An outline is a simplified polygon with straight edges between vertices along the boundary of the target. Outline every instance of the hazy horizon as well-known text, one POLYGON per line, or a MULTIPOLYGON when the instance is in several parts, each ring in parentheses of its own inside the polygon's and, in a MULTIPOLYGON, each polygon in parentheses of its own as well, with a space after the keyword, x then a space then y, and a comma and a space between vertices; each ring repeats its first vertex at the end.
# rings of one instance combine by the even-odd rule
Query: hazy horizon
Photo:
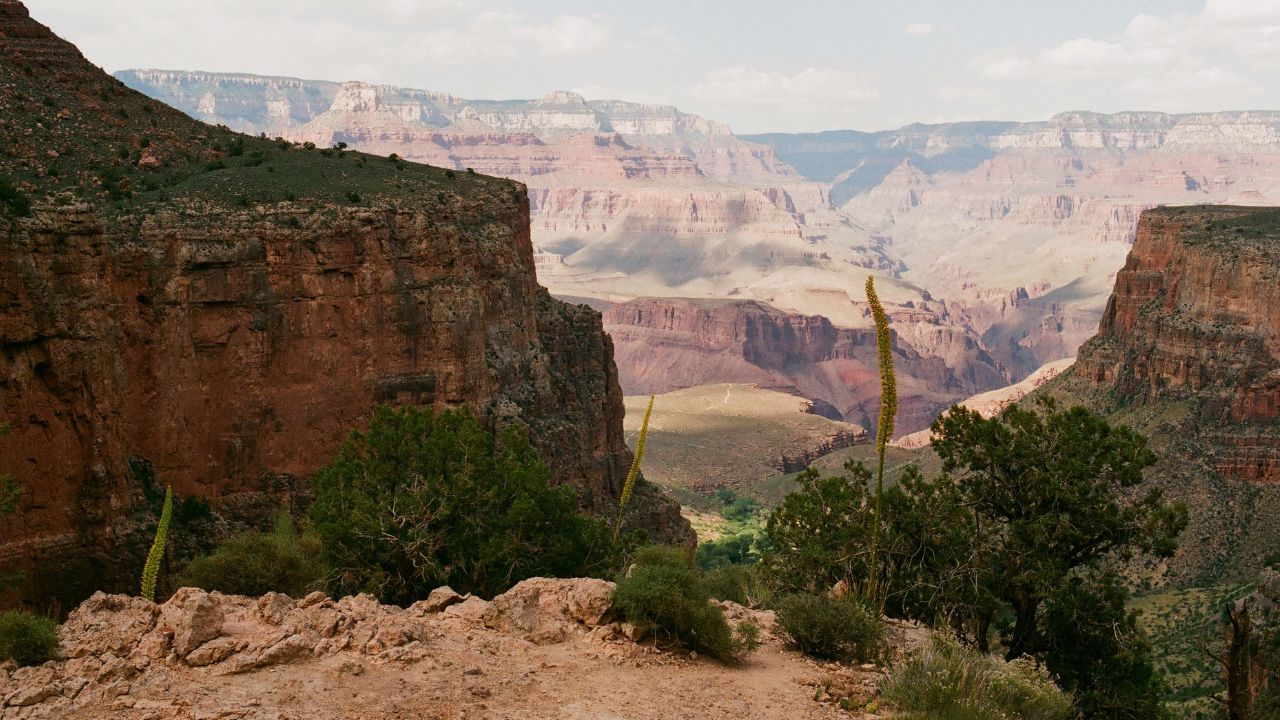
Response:
POLYGON ((1047 3, 985 0, 962 7, 936 0, 892 7, 859 8, 832 0, 802 2, 781 16, 764 4, 711 0, 693 5, 664 0, 636 3, 551 0, 534 8, 504 0, 391 0, 360 9, 330 0, 280 0, 269 5, 233 0, 211 7, 188 0, 103 0, 88 6, 73 0, 29 0, 31 14, 79 46, 90 60, 110 71, 138 68, 235 72, 337 81, 354 80, 434 90, 474 99, 529 99, 566 89, 588 97, 670 105, 728 124, 739 134, 852 129, 871 132, 912 124, 982 120, 1037 121, 1061 112, 1209 112, 1280 108, 1280 85, 1271 81, 1271 70, 1280 60, 1280 0, 1082 0, 1069 9, 1047 3))

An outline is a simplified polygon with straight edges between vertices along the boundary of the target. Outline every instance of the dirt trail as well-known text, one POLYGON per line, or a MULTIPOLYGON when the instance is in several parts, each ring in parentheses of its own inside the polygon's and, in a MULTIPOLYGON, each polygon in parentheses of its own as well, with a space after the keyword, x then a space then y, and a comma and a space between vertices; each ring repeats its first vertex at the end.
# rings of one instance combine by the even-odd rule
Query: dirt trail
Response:
MULTIPOLYGON (((600 720, 615 719, 780 720, 860 717, 814 697, 826 682, 843 688, 842 695, 869 698, 882 670, 872 666, 851 667, 820 664, 786 649, 773 632, 773 614, 722 604, 731 622, 750 620, 762 628, 762 645, 742 663, 732 666, 627 640, 628 627, 607 617, 613 586, 602 581, 540 580, 525 582, 491 602, 473 598, 444 607, 391 608, 364 596, 339 600, 235 597, 185 589, 162 606, 123 596, 94 596, 63 625, 62 661, 20 670, 0 666, 0 717, 4 720, 172 720, 411 720, 423 719, 600 720)), ((896 646, 919 642, 910 631, 896 630, 896 646)))

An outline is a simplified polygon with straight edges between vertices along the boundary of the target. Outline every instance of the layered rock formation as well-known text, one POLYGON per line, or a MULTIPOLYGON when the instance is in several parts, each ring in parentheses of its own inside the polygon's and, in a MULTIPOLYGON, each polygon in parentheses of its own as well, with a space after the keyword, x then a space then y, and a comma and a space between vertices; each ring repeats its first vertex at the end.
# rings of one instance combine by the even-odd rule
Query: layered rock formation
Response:
MULTIPOLYGON (((865 427, 874 427, 879 410, 879 382, 874 329, 837 327, 826 317, 787 313, 757 301, 746 301, 643 298, 611 306, 604 314, 605 329, 613 336, 624 393, 629 395, 656 393, 723 381, 749 384, 795 394, 834 408, 839 417, 865 427)), ((891 315, 900 403, 897 429, 904 434, 926 427, 939 411, 958 398, 1000 382, 1000 372, 972 338, 951 331, 939 316, 946 308, 925 303, 919 308, 895 310, 891 315), (916 350, 915 341, 926 345, 929 354, 916 350)))
MULTIPOLYGON (((147 503, 167 484, 185 499, 204 499, 223 520, 252 516, 304 488, 307 475, 329 461, 342 439, 379 403, 422 403, 440 408, 467 405, 493 426, 523 425, 552 468, 554 482, 575 486, 585 510, 613 509, 631 458, 620 433, 623 407, 609 340, 595 311, 554 301, 536 282, 526 193, 509 181, 339 152, 307 150, 204 126, 119 85, 32 19, 20 3, 3 2, 0 16, 0 138, 7 149, 0 168, 13 181, 0 217, 0 403, 13 432, 0 439, 0 468, 23 487, 22 508, 0 528, 0 563, 27 567, 29 600, 56 595, 65 603, 132 580, 148 529, 147 503)), ((673 506, 650 493, 651 506, 638 509, 659 537, 685 542, 691 535, 673 506)), ((183 504, 179 524, 210 518, 207 505, 183 504)))
POLYGON ((1044 390, 1072 402, 1084 402, 1148 433, 1162 458, 1152 474, 1153 481, 1190 506, 1193 520, 1171 569, 1178 580, 1212 580, 1231 574, 1253 574, 1280 540, 1280 348, 1280 210, 1265 208, 1203 206, 1152 210, 1142 215, 1133 249, 1119 274, 1097 335, 1082 347, 1076 365, 1044 390))
POLYGON ((861 225, 884 240, 886 252, 904 263, 903 277, 956 306, 965 304, 986 348, 1016 379, 1048 361, 1069 356, 1093 333, 1111 287, 1112 274, 1122 264, 1142 210, 1162 204, 1280 203, 1280 112, 1244 112, 1171 115, 1160 113, 1097 114, 1076 111, 1033 123, 979 122, 911 126, 879 133, 837 132, 744 137, 768 145, 807 177, 831 183, 830 199, 861 225), (1020 303, 1006 301, 1023 293, 1020 303))
POLYGON ((1151 210, 1143 216, 1134 248, 1117 279, 1096 337, 1083 347, 1074 374, 1077 379, 1110 389, 1121 402, 1147 404, 1166 402, 1194 402, 1198 423, 1223 441, 1213 460, 1219 473, 1255 483, 1280 483, 1280 435, 1275 426, 1280 417, 1280 210, 1228 207, 1151 210))
POLYGON ((875 240, 830 205, 825 185, 804 179, 766 147, 739 140, 724 126, 670 107, 614 101, 589 101, 573 93, 557 92, 536 100, 493 101, 461 99, 442 93, 354 82, 341 83, 227 74, 132 69, 117 74, 125 83, 204 121, 326 146, 341 141, 361 150, 518 179, 529 186, 541 281, 558 294, 614 299, 647 295, 756 297, 771 303, 784 294, 787 306, 822 311, 840 321, 849 310, 847 298, 832 308, 832 293, 859 286, 868 269, 892 275, 898 267, 875 240))

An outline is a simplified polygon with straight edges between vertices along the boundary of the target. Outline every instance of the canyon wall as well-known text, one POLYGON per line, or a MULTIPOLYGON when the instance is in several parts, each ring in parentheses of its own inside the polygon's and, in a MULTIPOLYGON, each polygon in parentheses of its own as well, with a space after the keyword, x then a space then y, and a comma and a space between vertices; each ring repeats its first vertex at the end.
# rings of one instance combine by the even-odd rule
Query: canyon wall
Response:
POLYGON ((823 315, 840 327, 866 327, 858 289, 869 273, 892 286, 884 301, 903 310, 928 298, 947 303, 943 330, 932 320, 922 331, 974 338, 1000 371, 999 379, 974 391, 990 390, 1019 380, 1046 363, 1071 356, 1095 331, 1117 268, 1124 262, 1141 210, 1165 203, 1280 202, 1280 112, 1248 112, 1189 115, 1064 113, 1042 123, 980 122, 909 126, 893 131, 734 136, 724 125, 665 106, 588 99, 562 91, 535 100, 473 101, 444 93, 354 82, 338 83, 245 75, 130 69, 117 74, 125 83, 208 122, 325 145, 343 141, 361 149, 514 178, 530 185, 539 277, 555 294, 616 302, 642 297, 750 299, 803 315, 823 315))
MULTIPOLYGON (((536 282, 527 195, 517 183, 479 175, 298 148, 209 128, 121 86, 28 16, 21 3, 0 2, 0 55, 17 61, 0 63, 0 139, 9 152, 0 162, 15 195, 31 203, 0 208, 0 402, 10 433, 0 439, 0 469, 22 487, 20 511, 0 525, 0 565, 27 570, 26 599, 70 603, 96 589, 125 589, 134 579, 164 485, 181 497, 174 542, 191 544, 196 527, 212 532, 272 515, 281 499, 305 499, 307 475, 331 460, 339 444, 380 403, 469 407, 491 426, 523 426, 552 469, 553 482, 575 487, 584 510, 605 513, 615 508, 631 457, 622 436, 623 405, 610 343, 596 311, 555 301, 536 282)), ((657 538, 686 543, 692 534, 673 504, 650 492, 636 514, 657 538)))
POLYGON ((1168 204, 1280 204, 1280 111, 1254 111, 1174 115, 1146 112, 1103 114, 1084 112, 1063 113, 1041 122, 970 122, 930 125, 918 124, 872 134, 849 131, 748 136, 742 138, 767 145, 808 178, 829 183, 830 201, 880 241, 882 251, 902 263, 901 278, 947 300, 955 312, 963 305, 986 350, 1018 378, 1050 360, 1070 356, 1096 330, 1117 269, 1124 263, 1142 210, 1168 204))
POLYGON ((1082 346, 1076 364, 1041 389, 1065 402, 1085 404, 1145 433, 1161 458, 1148 477, 1170 497, 1188 504, 1192 524, 1182 537, 1178 556, 1154 572, 1182 584, 1251 577, 1280 543, 1280 209, 1251 207, 1199 206, 1150 210, 1142 214, 1132 252, 1119 272, 1096 336, 1082 346))
MULTIPOLYGON (((614 339, 624 394, 631 395, 657 393, 721 382, 752 384, 809 398, 832 417, 873 428, 879 413, 879 381, 874 328, 840 328, 825 317, 788 313, 759 302, 655 298, 642 298, 615 305, 604 312, 605 328, 614 339)), ((894 327, 909 327, 915 336, 933 343, 928 354, 918 351, 909 338, 895 331, 894 347, 900 402, 897 431, 904 434, 926 427, 941 409, 974 389, 999 382, 1000 373, 969 337, 952 338, 945 326, 928 324, 928 309, 920 308, 916 318, 891 317, 894 327), (959 359, 949 365, 945 358, 959 359)))
POLYGON ((1198 423, 1221 443, 1212 460, 1221 474, 1256 483, 1280 483, 1280 273, 1280 210, 1231 207, 1194 207, 1151 211, 1143 215, 1134 247, 1119 274, 1096 337, 1083 347, 1074 372, 1078 379, 1108 388, 1124 403, 1195 402, 1198 423))

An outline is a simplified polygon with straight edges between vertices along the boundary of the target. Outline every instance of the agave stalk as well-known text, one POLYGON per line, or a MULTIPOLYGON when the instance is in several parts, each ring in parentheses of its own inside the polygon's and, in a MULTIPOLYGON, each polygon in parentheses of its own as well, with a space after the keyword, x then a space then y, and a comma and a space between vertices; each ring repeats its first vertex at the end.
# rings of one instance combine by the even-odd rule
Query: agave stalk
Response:
POLYGON ((614 525, 614 531, 613 535, 615 542, 619 535, 621 523, 624 511, 631 497, 638 474, 645 449, 650 419, 655 400, 655 396, 651 394, 638 436, 637 445, 633 460, 625 480, 614 525))
POLYGON ((865 287, 866 297, 871 310, 876 331, 878 361, 881 384, 880 409, 876 435, 877 471, 870 562, 869 595, 872 600, 883 605, 878 593, 879 556, 882 527, 881 514, 886 445, 892 437, 898 402, 892 352, 892 338, 889 326, 889 320, 875 290, 873 277, 868 276, 865 287))
POLYGON ((141 594, 145 599, 154 601, 159 568, 166 548, 168 532, 172 514, 173 495, 171 486, 166 491, 166 495, 154 540, 147 557, 141 581, 141 594))

